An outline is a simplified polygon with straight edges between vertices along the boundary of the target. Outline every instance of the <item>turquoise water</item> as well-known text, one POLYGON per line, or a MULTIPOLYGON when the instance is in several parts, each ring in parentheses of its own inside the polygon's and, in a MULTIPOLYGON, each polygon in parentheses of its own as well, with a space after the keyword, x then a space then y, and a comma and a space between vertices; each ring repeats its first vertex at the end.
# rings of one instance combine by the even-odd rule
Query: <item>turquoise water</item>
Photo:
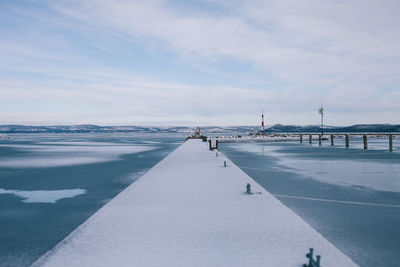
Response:
POLYGON ((92 134, 40 134, 22 135, 12 135, 10 140, 0 140, 0 266, 28 266, 36 259, 56 244, 105 204, 181 144, 186 137, 182 135, 166 135, 92 134))
MULTIPOLYGON (((394 140, 394 152, 388 152, 387 139, 370 139, 368 151, 363 149, 362 140, 354 138, 351 142, 351 147, 346 149, 340 139, 332 148, 328 140, 319 148, 318 143, 310 145, 306 143, 232 143, 220 144, 220 150, 238 166, 267 190, 300 216, 337 247, 361 266, 399 266, 400 258, 400 160, 399 139, 394 140)), ((315 248, 317 254, 319 248, 315 248)))

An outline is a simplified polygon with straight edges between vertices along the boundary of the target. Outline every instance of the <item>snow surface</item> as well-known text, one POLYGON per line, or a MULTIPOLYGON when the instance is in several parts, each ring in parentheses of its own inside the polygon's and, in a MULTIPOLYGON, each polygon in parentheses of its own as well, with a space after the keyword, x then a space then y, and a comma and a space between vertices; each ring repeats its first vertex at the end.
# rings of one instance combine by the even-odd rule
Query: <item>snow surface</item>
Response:
POLYGON ((305 255, 310 247, 315 248, 315 253, 322 255, 321 262, 323 266, 356 266, 353 262, 299 217, 270 194, 220 153, 216 158, 216 153, 208 150, 208 145, 198 140, 188 140, 134 183, 107 204, 56 246, 32 265, 35 266, 266 266, 300 266, 307 261, 305 255), (246 195, 244 186, 249 182, 252 186, 253 192, 262 192, 262 194, 246 195), (227 167, 222 166, 226 159, 227 167))

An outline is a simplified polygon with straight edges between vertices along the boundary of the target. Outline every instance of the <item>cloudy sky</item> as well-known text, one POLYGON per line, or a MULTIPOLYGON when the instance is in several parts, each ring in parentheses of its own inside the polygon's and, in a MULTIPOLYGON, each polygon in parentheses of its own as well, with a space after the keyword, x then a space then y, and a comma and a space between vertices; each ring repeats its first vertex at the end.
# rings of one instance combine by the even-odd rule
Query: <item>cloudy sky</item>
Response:
POLYGON ((88 123, 104 125, 258 125, 262 106, 266 114, 266 124, 319 124, 318 108, 322 103, 326 109, 325 122, 331 125, 346 125, 360 123, 400 123, 400 0, 336 0, 332 1, 238 0, 179 0, 173 1, 155 0, 129 1, 119 0, 4 1, 0 2, 0 124, 79 124, 88 123))

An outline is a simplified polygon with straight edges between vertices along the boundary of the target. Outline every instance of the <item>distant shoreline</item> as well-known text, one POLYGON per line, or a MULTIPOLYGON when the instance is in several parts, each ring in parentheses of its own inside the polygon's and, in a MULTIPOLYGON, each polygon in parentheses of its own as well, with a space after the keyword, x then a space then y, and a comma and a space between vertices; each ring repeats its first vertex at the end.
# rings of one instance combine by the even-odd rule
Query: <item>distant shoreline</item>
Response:
MULTIPOLYGON (((26 133, 112 133, 180 133, 185 134, 193 132, 195 127, 185 126, 146 126, 108 126, 86 125, 74 125, 70 126, 66 125, 48 126, 5 125, 0 125, 0 134, 26 133)), ((324 126, 323 128, 324 132, 333 132, 331 133, 345 132, 366 133, 364 132, 377 133, 400 132, 400 124, 356 124, 358 125, 346 126, 324 126)), ((298 125, 285 125, 277 124, 266 128, 264 132, 271 133, 316 133, 321 132, 321 127, 316 125, 296 126, 298 125)), ((256 132, 260 130, 260 126, 206 126, 201 128, 202 132, 206 134, 210 133, 215 134, 222 133, 243 134, 252 132, 256 132)))

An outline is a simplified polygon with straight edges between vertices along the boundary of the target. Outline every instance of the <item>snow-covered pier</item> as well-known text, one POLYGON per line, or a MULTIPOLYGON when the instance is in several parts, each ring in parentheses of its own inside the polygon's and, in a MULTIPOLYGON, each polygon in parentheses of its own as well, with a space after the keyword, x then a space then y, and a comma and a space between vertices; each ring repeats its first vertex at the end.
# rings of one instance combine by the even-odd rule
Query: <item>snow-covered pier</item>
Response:
POLYGON ((260 186, 221 153, 216 158, 216 153, 208 150, 208 144, 197 140, 188 140, 134 183, 107 204, 56 246, 37 261, 33 266, 267 266, 300 266, 307 262, 305 255, 311 247, 315 249, 315 255, 322 255, 321 262, 322 266, 356 266, 353 262, 299 217, 260 186), (252 191, 262 193, 250 195, 245 193, 247 183, 251 183, 252 191), (223 167, 226 160, 228 167, 223 167))

